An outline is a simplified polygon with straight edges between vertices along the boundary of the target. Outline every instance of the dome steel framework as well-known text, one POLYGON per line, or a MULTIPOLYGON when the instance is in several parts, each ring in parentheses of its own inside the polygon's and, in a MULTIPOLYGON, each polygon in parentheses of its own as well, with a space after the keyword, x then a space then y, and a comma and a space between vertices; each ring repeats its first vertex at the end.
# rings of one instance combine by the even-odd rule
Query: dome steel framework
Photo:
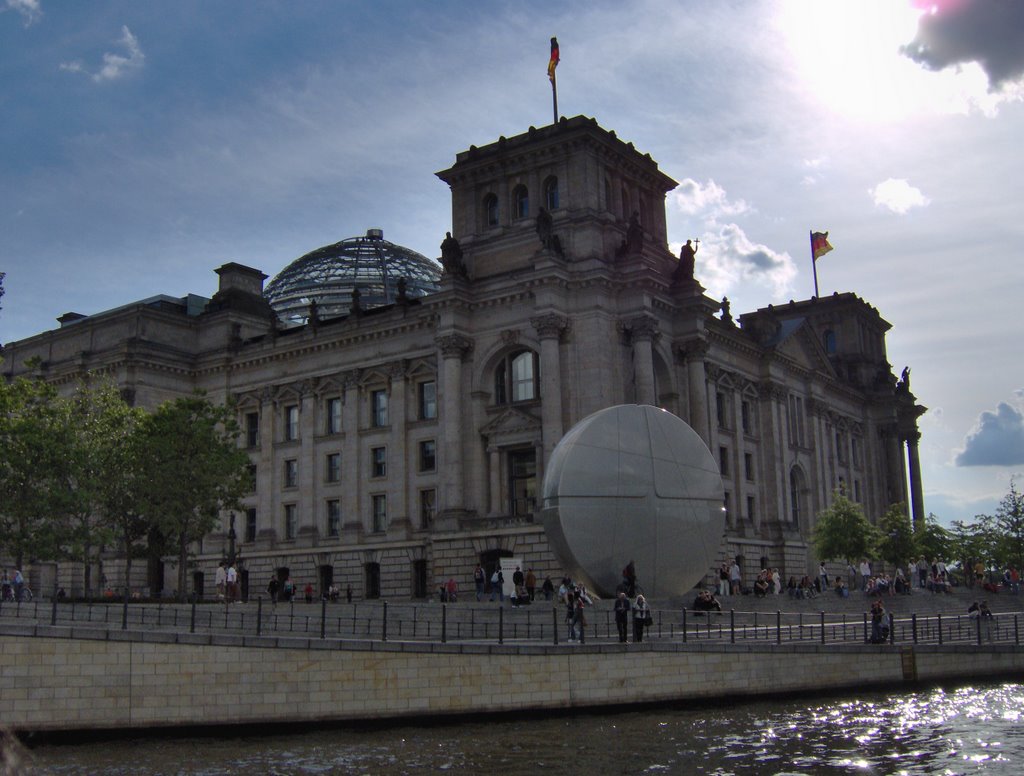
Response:
POLYGON ((366 309, 394 303, 399 295, 399 281, 404 279, 406 296, 411 299, 438 291, 441 267, 421 254, 383 239, 383 231, 371 228, 364 237, 349 238, 310 252, 292 262, 266 286, 263 294, 285 326, 304 325, 310 317, 312 301, 316 302, 317 318, 322 319, 347 315, 352 307, 353 290, 358 289, 360 309, 366 309))

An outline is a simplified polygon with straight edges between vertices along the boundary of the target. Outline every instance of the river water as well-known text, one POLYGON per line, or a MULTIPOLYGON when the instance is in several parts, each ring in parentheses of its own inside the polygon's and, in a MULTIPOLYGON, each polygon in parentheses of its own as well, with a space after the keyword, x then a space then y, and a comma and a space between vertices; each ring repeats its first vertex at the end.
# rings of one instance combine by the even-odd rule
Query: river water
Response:
POLYGON ((225 774, 423 774, 441 772, 479 776, 538 776, 546 774, 1024 774, 1024 684, 998 683, 944 688, 746 702, 542 716, 505 717, 432 724, 402 724, 318 730, 295 734, 133 739, 87 744, 41 746, 30 752, 39 774, 203 774, 211 776, 225 774))

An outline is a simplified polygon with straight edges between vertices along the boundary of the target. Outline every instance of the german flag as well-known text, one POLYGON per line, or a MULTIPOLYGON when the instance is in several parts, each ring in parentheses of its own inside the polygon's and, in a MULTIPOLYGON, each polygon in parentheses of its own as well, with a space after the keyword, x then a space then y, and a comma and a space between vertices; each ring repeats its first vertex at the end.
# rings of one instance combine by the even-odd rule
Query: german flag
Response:
POLYGON ((812 256, 815 261, 822 256, 833 250, 833 248, 828 241, 828 232, 811 232, 811 239, 812 256))
POLYGON ((547 71, 549 79, 553 83, 555 80, 555 70, 560 60, 559 51, 559 45, 556 37, 552 37, 550 45, 551 45, 550 56, 547 71))

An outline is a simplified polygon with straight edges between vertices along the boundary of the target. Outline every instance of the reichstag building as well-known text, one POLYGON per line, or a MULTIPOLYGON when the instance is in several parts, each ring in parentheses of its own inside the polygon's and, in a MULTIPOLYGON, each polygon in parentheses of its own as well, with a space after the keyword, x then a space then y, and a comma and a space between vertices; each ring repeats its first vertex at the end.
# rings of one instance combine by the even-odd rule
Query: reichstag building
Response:
MULTIPOLYGON (((720 464, 727 517, 720 558, 741 555, 750 580, 764 563, 779 567, 785 578, 817 569, 809 539, 817 515, 840 487, 875 520, 894 502, 908 503, 916 524, 924 515, 917 451, 919 404, 885 357, 888 324, 874 307, 850 292, 731 315, 728 305, 706 296, 688 255, 681 260, 667 249, 665 195, 678 185, 654 161, 587 117, 579 116, 458 153, 453 166, 436 174, 452 191, 452 228, 436 261, 389 242, 379 228, 310 252, 270 279, 259 269, 230 262, 216 269, 218 288, 211 296, 155 297, 89 316, 65 313, 58 328, 5 346, 5 376, 26 374, 26 359, 40 357, 42 377, 70 391, 85 373, 109 375, 136 405, 147 407, 203 389, 212 400, 235 402, 256 486, 222 528, 195 546, 190 591, 211 595, 215 571, 234 535, 244 591, 262 592, 272 576, 352 590, 357 598, 429 596, 451 576, 467 591, 477 562, 489 570, 499 558, 515 559, 542 579, 563 574, 541 527, 538 495, 546 461, 564 432, 594 411, 625 402, 665 407, 693 426, 720 464)), ((177 586, 174 559, 154 568, 138 564, 138 588, 156 595, 177 586)), ((71 593, 81 590, 82 571, 61 566, 59 583, 71 593)), ((103 563, 108 579, 119 578, 116 557, 103 563)))

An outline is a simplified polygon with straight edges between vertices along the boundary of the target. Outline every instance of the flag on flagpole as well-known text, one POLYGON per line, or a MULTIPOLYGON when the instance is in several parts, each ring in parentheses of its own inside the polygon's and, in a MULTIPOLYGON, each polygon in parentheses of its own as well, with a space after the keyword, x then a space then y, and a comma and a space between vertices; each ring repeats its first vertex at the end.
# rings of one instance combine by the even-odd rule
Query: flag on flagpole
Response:
POLYGON ((559 46, 556 37, 552 37, 550 55, 547 72, 550 80, 554 83, 555 77, 555 70, 560 60, 559 53, 559 46))
POLYGON ((828 232, 811 232, 811 239, 812 256, 815 261, 832 250, 833 248, 828 241, 828 232))

